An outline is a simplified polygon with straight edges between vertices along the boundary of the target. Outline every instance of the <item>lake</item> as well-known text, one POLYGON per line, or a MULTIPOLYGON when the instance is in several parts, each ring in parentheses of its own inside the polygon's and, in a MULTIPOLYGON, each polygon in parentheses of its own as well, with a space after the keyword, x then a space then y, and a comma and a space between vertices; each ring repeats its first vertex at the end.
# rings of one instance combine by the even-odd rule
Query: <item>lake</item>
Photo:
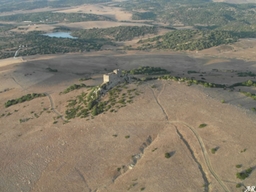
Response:
POLYGON ((76 39, 78 38, 76 37, 71 36, 69 32, 55 32, 51 33, 47 33, 43 35, 51 37, 65 38, 69 38, 76 39))

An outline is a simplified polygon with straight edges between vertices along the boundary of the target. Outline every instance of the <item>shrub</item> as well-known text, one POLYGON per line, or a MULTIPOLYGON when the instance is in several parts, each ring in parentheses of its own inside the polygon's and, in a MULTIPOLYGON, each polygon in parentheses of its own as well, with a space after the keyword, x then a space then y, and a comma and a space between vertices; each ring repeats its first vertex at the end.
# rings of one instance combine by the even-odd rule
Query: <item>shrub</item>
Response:
POLYGON ((171 156, 171 154, 167 152, 166 154, 165 152, 165 158, 170 158, 171 156))
POLYGON ((199 127, 199 128, 203 128, 207 126, 207 124, 203 123, 204 124, 200 124, 199 127))
POLYGON ((130 138, 130 135, 126 135, 125 137, 126 139, 130 138))
POLYGON ((218 147, 214 147, 216 148, 212 148, 211 151, 212 154, 215 154, 218 149, 218 147))
POLYGON ((242 185, 243 184, 240 183, 236 184, 236 188, 240 188, 242 185))
POLYGON ((97 108, 99 107, 95 105, 92 110, 92 112, 91 112, 93 116, 95 116, 99 114, 101 111, 97 108))
POLYGON ((65 94, 77 89, 79 89, 83 87, 88 87, 83 83, 79 84, 74 84, 65 89, 63 92, 65 94))
POLYGON ((236 167, 237 168, 241 168, 243 166, 241 164, 237 164, 236 167))
POLYGON ((92 79, 91 77, 87 77, 83 78, 80 78, 79 81, 84 81, 92 79))
POLYGON ((26 122, 31 119, 29 118, 24 118, 19 120, 20 122, 21 123, 26 122))
POLYGON ((46 69, 50 72, 58 72, 58 70, 57 69, 53 69, 49 67, 47 68, 46 69))
POLYGON ((237 178, 241 180, 243 180, 250 176, 251 173, 253 169, 251 167, 241 172, 238 172, 236 175, 237 178))
POLYGON ((240 151, 241 153, 246 151, 247 149, 246 148, 240 151))
POLYGON ((34 116, 37 118, 39 118, 39 115, 35 113, 34 112, 34 116))
POLYGON ((31 93, 33 94, 28 94, 16 99, 8 100, 5 104, 5 106, 6 108, 16 104, 21 103, 27 101, 29 101, 35 98, 42 97, 46 96, 46 94, 42 93, 43 94, 31 93))

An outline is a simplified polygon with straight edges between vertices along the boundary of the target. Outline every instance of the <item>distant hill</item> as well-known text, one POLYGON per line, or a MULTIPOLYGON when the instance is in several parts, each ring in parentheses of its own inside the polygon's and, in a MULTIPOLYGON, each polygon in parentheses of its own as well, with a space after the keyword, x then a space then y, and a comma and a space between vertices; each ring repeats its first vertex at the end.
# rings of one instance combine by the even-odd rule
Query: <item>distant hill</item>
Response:
POLYGON ((256 3, 256 0, 213 0, 213 2, 221 2, 232 3, 236 4, 249 3, 256 3))

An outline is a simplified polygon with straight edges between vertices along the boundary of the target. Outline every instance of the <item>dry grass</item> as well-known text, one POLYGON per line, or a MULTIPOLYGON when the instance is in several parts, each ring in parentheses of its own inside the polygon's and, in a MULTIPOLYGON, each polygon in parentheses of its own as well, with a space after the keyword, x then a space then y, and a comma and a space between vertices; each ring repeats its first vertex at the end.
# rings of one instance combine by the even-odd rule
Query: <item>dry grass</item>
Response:
MULTIPOLYGON (((82 89, 63 95, 58 93, 74 83, 79 83, 80 77, 91 76, 93 80, 85 81, 85 85, 95 85, 101 83, 101 74, 105 73, 104 68, 110 71, 115 68, 130 69, 145 65, 162 67, 172 71, 173 75, 178 75, 186 74, 187 70, 203 70, 208 71, 204 77, 217 81, 210 73, 211 69, 216 67, 225 69, 231 67, 241 70, 241 65, 250 67, 250 63, 240 61, 207 65, 209 58, 195 58, 180 54, 173 54, 169 52, 147 53, 140 52, 123 54, 112 52, 99 52, 101 53, 73 54, 35 58, 35 56, 24 58, 28 61, 15 66, 7 65, 1 67, 0 80, 6 82, 0 85, 0 90, 7 87, 16 89, 1 93, 0 102, 0 111, 6 115, 0 120, 0 157, 1 172, 0 177, 3 182, 2 189, 6 191, 73 191, 127 191, 139 191, 143 188, 147 191, 174 191, 182 188, 186 191, 203 191, 205 183, 204 174, 210 185, 210 191, 222 191, 221 187, 212 175, 207 166, 198 140, 188 127, 194 128, 202 140, 204 144, 214 171, 221 179, 230 191, 236 191, 236 176, 237 169, 234 165, 241 164, 245 167, 255 167, 255 160, 256 148, 251 146, 255 139, 249 135, 255 135, 255 115, 243 109, 230 104, 222 104, 215 94, 228 97, 234 94, 224 90, 201 89, 197 86, 189 86, 169 81, 154 81, 139 85, 133 84, 141 94, 135 98, 133 103, 121 109, 116 113, 107 112, 89 120, 85 119, 75 119, 68 123, 63 122, 50 108, 50 100, 46 97, 4 108, 4 101, 32 92, 47 92, 52 96, 56 109, 63 114, 66 108, 67 100, 81 93, 82 89), (132 156, 141 154, 132 170, 128 168, 133 162, 132 156), (49 66, 59 71, 53 74, 44 70, 49 66), (218 145, 219 149, 214 155, 209 154, 211 149, 218 145), (197 129, 204 122, 208 123, 206 129, 197 129), (163 155, 167 152, 173 155, 168 159, 163 155), (32 118, 20 124, 19 119, 32 118), (38 118, 34 117, 34 113, 39 114, 38 118), (33 75, 24 76, 25 72, 33 75), (15 84, 13 77, 20 85, 15 84), (164 108, 165 114, 158 104, 164 108), (54 120, 59 122, 53 125, 54 120), (244 153, 239 152, 246 148, 244 153), (152 89, 152 84, 157 87, 152 89), (124 138, 129 135, 129 139, 124 138)), ((250 185, 255 180, 255 171, 244 181, 244 185, 250 185)), ((225 78, 225 83, 234 80, 226 77, 227 73, 220 72, 217 74, 225 78)))
POLYGON ((132 14, 128 12, 121 9, 121 8, 105 6, 103 5, 84 5, 73 8, 71 8, 64 10, 59 11, 57 12, 72 13, 88 13, 102 15, 109 17, 118 21, 130 21, 131 19, 132 14))

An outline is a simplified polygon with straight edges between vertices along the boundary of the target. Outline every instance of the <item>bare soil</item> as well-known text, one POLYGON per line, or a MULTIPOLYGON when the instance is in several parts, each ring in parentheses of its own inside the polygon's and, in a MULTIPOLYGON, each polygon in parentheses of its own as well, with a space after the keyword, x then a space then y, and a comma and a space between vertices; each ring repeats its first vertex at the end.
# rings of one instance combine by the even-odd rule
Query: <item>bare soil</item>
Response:
MULTIPOLYGON (((102 74, 115 68, 130 69, 140 66, 157 66, 170 70, 172 75, 194 76, 201 79, 200 74, 187 74, 188 70, 205 72, 204 76, 208 81, 230 83, 246 79, 226 70, 243 70, 247 68, 255 72, 255 62, 204 57, 192 57, 187 55, 168 52, 131 52, 123 53, 103 51, 99 53, 56 55, 46 57, 36 56, 24 58, 26 62, 1 65, 0 84, 0 115, 5 114, 0 119, 0 171, 0 186, 3 191, 140 191, 176 191, 180 189, 184 191, 242 191, 236 188, 236 184, 241 182, 236 176, 237 172, 253 166, 253 171, 249 178, 242 181, 245 186, 253 185, 256 177, 255 166, 256 162, 255 158, 256 150, 253 144, 256 124, 255 119, 255 114, 242 105, 238 106, 239 97, 244 97, 238 92, 230 92, 226 90, 205 88, 195 85, 191 86, 171 81, 150 81, 139 84, 133 83, 129 86, 137 89, 141 94, 134 98, 133 102, 115 113, 107 112, 89 120, 77 118, 65 123, 51 108, 51 103, 49 97, 44 97, 5 108, 4 104, 7 100, 19 97, 28 93, 48 93, 51 97, 56 110, 65 115, 67 101, 86 90, 86 88, 59 95, 59 93, 72 84, 79 83, 80 77, 92 77, 92 80, 83 82, 88 85, 96 85, 102 83, 102 74), (47 66, 59 71, 55 73, 47 71, 47 66), (212 154, 210 149, 218 147, 217 153, 212 154), (218 72, 213 73, 211 68, 219 68, 218 72), (197 128, 203 123, 208 125, 204 128, 197 128), (20 119, 30 119, 20 124, 20 119), (225 96, 227 103, 220 103, 225 96), (242 164, 242 168, 236 168, 236 164, 242 164), (172 157, 166 158, 165 153, 169 153, 172 157), (10 91, 2 91, 9 87, 10 91)), ((244 98, 250 106, 255 105, 255 101, 244 98)))

